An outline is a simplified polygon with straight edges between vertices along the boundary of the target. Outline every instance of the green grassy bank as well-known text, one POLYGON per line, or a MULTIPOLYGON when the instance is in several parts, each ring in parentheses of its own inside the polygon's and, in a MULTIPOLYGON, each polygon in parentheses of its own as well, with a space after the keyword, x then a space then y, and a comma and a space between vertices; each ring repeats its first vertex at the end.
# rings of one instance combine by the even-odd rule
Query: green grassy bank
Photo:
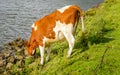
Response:
MULTIPOLYGON (((16 66, 15 64, 12 73, 11 71, 12 74, 31 75, 120 75, 120 0, 105 0, 104 3, 100 4, 100 5, 90 9, 85 12, 85 17, 84 19, 85 27, 87 34, 84 36, 82 36, 81 31, 81 25, 78 25, 77 31, 77 35, 75 36, 76 40, 76 43, 72 53, 71 58, 66 58, 66 56, 68 49, 68 44, 66 41, 53 44, 53 48, 51 54, 50 60, 49 62, 45 62, 45 65, 43 66, 40 65, 40 57, 39 57, 36 59, 30 58, 32 59, 27 59, 25 62, 25 69, 19 71, 16 66)), ((38 51, 37 54, 39 53, 38 51)))

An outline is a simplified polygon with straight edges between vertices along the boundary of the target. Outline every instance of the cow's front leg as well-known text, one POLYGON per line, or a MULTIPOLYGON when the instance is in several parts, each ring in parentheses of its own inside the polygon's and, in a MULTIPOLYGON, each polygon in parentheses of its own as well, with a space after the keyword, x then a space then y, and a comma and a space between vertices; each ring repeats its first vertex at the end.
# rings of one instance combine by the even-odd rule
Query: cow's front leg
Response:
POLYGON ((40 46, 39 46, 41 58, 41 62, 40 62, 42 66, 44 63, 44 47, 40 46))

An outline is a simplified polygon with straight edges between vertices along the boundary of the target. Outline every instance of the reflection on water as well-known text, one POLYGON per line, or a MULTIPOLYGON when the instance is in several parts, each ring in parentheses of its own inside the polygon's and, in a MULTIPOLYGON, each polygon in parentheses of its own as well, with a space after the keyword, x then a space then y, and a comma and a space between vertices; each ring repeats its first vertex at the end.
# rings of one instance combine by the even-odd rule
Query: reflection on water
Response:
POLYGON ((0 44, 2 44, 12 40, 17 37, 27 38, 25 39, 29 38, 29 36, 31 32, 31 26, 34 21, 39 18, 47 14, 48 14, 58 8, 60 8, 66 5, 75 4, 81 7, 81 9, 85 10, 91 7, 96 5, 101 2, 103 2, 103 0, 0 0, 0 44))

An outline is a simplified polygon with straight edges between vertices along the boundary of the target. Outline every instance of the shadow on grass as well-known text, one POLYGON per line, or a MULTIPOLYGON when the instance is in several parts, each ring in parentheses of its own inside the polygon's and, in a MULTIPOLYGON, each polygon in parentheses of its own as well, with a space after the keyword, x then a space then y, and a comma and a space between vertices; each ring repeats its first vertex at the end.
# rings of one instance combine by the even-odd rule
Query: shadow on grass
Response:
POLYGON ((92 35, 91 36, 88 32, 86 35, 83 35, 77 40, 74 48, 76 49, 81 48, 81 52, 83 52, 89 49, 88 43, 91 45, 95 44, 106 43, 115 39, 112 37, 105 37, 104 35, 108 33, 109 32, 113 31, 115 29, 107 29, 103 28, 100 33, 99 33, 92 35))
POLYGON ((84 35, 83 35, 77 40, 76 41, 74 48, 76 49, 81 48, 81 52, 83 52, 89 49, 88 42, 88 38, 84 35))
POLYGON ((107 29, 103 28, 100 32, 91 36, 90 34, 88 37, 88 39, 91 45, 96 44, 102 43, 106 43, 113 40, 115 39, 112 37, 105 37, 104 35, 108 33, 109 32, 111 32, 115 30, 113 29, 107 29))

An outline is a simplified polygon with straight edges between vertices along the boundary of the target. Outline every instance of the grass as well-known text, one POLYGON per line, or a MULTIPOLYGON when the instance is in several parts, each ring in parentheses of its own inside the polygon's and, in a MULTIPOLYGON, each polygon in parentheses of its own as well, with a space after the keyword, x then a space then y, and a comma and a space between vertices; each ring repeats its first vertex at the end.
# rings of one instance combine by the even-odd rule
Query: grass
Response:
MULTIPOLYGON (((25 69, 21 71, 13 72, 13 74, 28 75, 120 75, 120 0, 105 0, 104 3, 100 4, 100 5, 90 9, 85 12, 85 19, 84 24, 85 22, 85 28, 87 32, 88 33, 84 36, 82 36, 81 31, 81 27, 79 24, 77 30, 77 35, 75 36, 76 40, 76 43, 72 53, 71 58, 66 58, 66 56, 68 49, 68 45, 66 41, 62 42, 58 42, 54 44, 53 43, 53 48, 51 54, 50 60, 49 62, 45 62, 45 65, 43 66, 40 65, 40 57, 36 59, 35 60, 31 59, 26 60, 26 64, 25 69)), ((37 54, 39 53, 38 51, 37 54)))

